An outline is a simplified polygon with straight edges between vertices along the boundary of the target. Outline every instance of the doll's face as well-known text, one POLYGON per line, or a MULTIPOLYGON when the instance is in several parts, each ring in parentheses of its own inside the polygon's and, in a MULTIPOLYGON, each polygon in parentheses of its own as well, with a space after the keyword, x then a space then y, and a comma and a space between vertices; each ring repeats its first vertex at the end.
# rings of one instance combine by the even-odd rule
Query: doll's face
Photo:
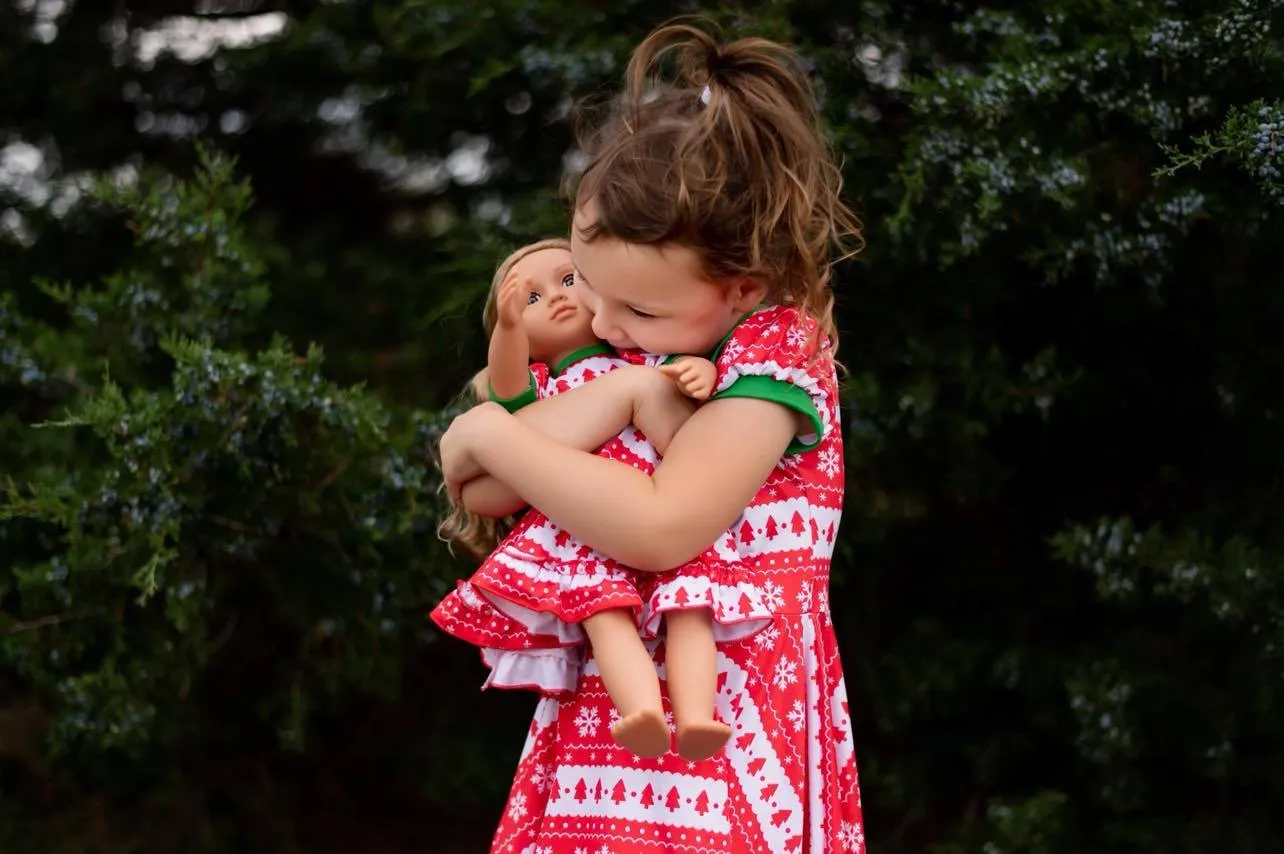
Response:
POLYGON ((531 253, 519 260, 510 273, 523 282, 525 307, 521 318, 530 343, 532 360, 551 362, 598 341, 592 330, 592 316, 581 303, 570 254, 566 249, 550 248, 531 253))

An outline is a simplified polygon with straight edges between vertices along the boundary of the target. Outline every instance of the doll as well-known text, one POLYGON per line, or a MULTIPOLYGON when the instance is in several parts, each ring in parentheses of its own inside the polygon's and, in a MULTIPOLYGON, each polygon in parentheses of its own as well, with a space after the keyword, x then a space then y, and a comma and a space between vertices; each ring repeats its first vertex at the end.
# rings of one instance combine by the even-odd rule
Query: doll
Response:
MULTIPOLYGON (((642 758, 659 756, 669 749, 669 727, 664 715, 655 666, 639 632, 638 614, 644 603, 637 586, 638 573, 582 543, 532 508, 499 544, 483 537, 494 530, 457 504, 440 533, 480 555, 493 548, 477 571, 437 606, 431 617, 445 631, 479 646, 490 671, 486 686, 535 689, 554 695, 573 691, 582 662, 581 653, 586 638, 618 715, 610 728, 615 741, 642 758)), ((487 368, 472 383, 474 395, 496 401, 513 413, 537 399, 562 393, 623 367, 635 371, 659 367, 689 400, 705 400, 712 391, 716 371, 710 361, 689 355, 667 360, 645 354, 618 354, 593 334, 592 316, 579 299, 567 241, 549 240, 518 249, 496 272, 483 316, 490 338, 487 368)), ((648 471, 657 463, 655 444, 665 445, 693 410, 693 403, 672 393, 662 404, 649 407, 647 424, 609 426, 609 431, 621 431, 598 452, 648 471)), ((692 685, 670 683, 670 691, 706 692, 711 699, 715 691, 716 657, 708 610, 668 613, 668 655, 701 662, 692 685)), ((726 742, 730 729, 710 716, 708 720, 676 720, 679 755, 692 760, 710 757, 726 742)), ((505 485, 481 478, 468 488, 507 491, 505 485)), ((600 406, 582 417, 604 417, 600 406)))

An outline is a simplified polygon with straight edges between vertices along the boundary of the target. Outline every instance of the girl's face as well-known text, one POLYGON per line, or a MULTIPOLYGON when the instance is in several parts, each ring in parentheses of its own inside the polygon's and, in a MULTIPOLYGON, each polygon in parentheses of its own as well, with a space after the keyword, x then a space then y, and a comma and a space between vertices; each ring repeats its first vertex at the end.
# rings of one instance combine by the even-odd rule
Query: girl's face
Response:
POLYGON ((564 249, 550 248, 534 252, 520 259, 509 273, 522 282, 522 293, 518 295, 525 305, 522 314, 522 324, 528 336, 532 359, 539 361, 554 361, 596 340, 591 327, 592 317, 580 300, 570 253, 564 249))
POLYGON ((745 312, 753 308, 765 295, 765 287, 747 280, 716 284, 705 277, 697 254, 687 247, 628 244, 617 239, 598 238, 591 242, 583 241, 580 230, 593 223, 593 206, 591 201, 576 211, 572 230, 571 249, 583 303, 593 314, 592 327, 595 334, 618 349, 636 349, 659 354, 708 355, 745 312))

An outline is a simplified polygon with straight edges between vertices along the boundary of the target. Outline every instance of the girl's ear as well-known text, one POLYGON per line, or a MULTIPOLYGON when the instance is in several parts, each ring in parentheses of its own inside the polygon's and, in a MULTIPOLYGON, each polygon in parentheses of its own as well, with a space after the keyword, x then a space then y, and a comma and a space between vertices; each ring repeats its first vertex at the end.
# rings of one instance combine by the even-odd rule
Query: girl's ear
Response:
POLYGON ((727 285, 728 303, 738 312, 743 313, 751 310, 761 303, 767 294, 767 285, 759 279, 745 277, 731 280, 727 285))

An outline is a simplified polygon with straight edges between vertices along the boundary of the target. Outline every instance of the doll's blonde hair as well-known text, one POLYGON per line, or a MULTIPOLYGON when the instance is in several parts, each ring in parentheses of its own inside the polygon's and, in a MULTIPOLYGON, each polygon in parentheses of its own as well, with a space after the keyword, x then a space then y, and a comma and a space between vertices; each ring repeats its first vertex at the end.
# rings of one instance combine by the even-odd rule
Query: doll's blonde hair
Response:
MULTIPOLYGON (((438 537, 452 546, 459 546, 476 559, 483 559, 489 555, 512 528, 516 518, 491 519, 468 511, 461 503, 449 500, 449 511, 437 527, 438 537)), ((494 332, 498 316, 497 298, 501 286, 513 267, 523 259, 537 252, 550 249, 570 250, 570 242, 564 238, 548 238, 525 245, 510 253, 496 268, 483 309, 483 327, 488 337, 494 332)), ((488 370, 483 368, 470 381, 460 396, 461 401, 467 401, 475 405, 489 400, 489 383, 488 370)))

